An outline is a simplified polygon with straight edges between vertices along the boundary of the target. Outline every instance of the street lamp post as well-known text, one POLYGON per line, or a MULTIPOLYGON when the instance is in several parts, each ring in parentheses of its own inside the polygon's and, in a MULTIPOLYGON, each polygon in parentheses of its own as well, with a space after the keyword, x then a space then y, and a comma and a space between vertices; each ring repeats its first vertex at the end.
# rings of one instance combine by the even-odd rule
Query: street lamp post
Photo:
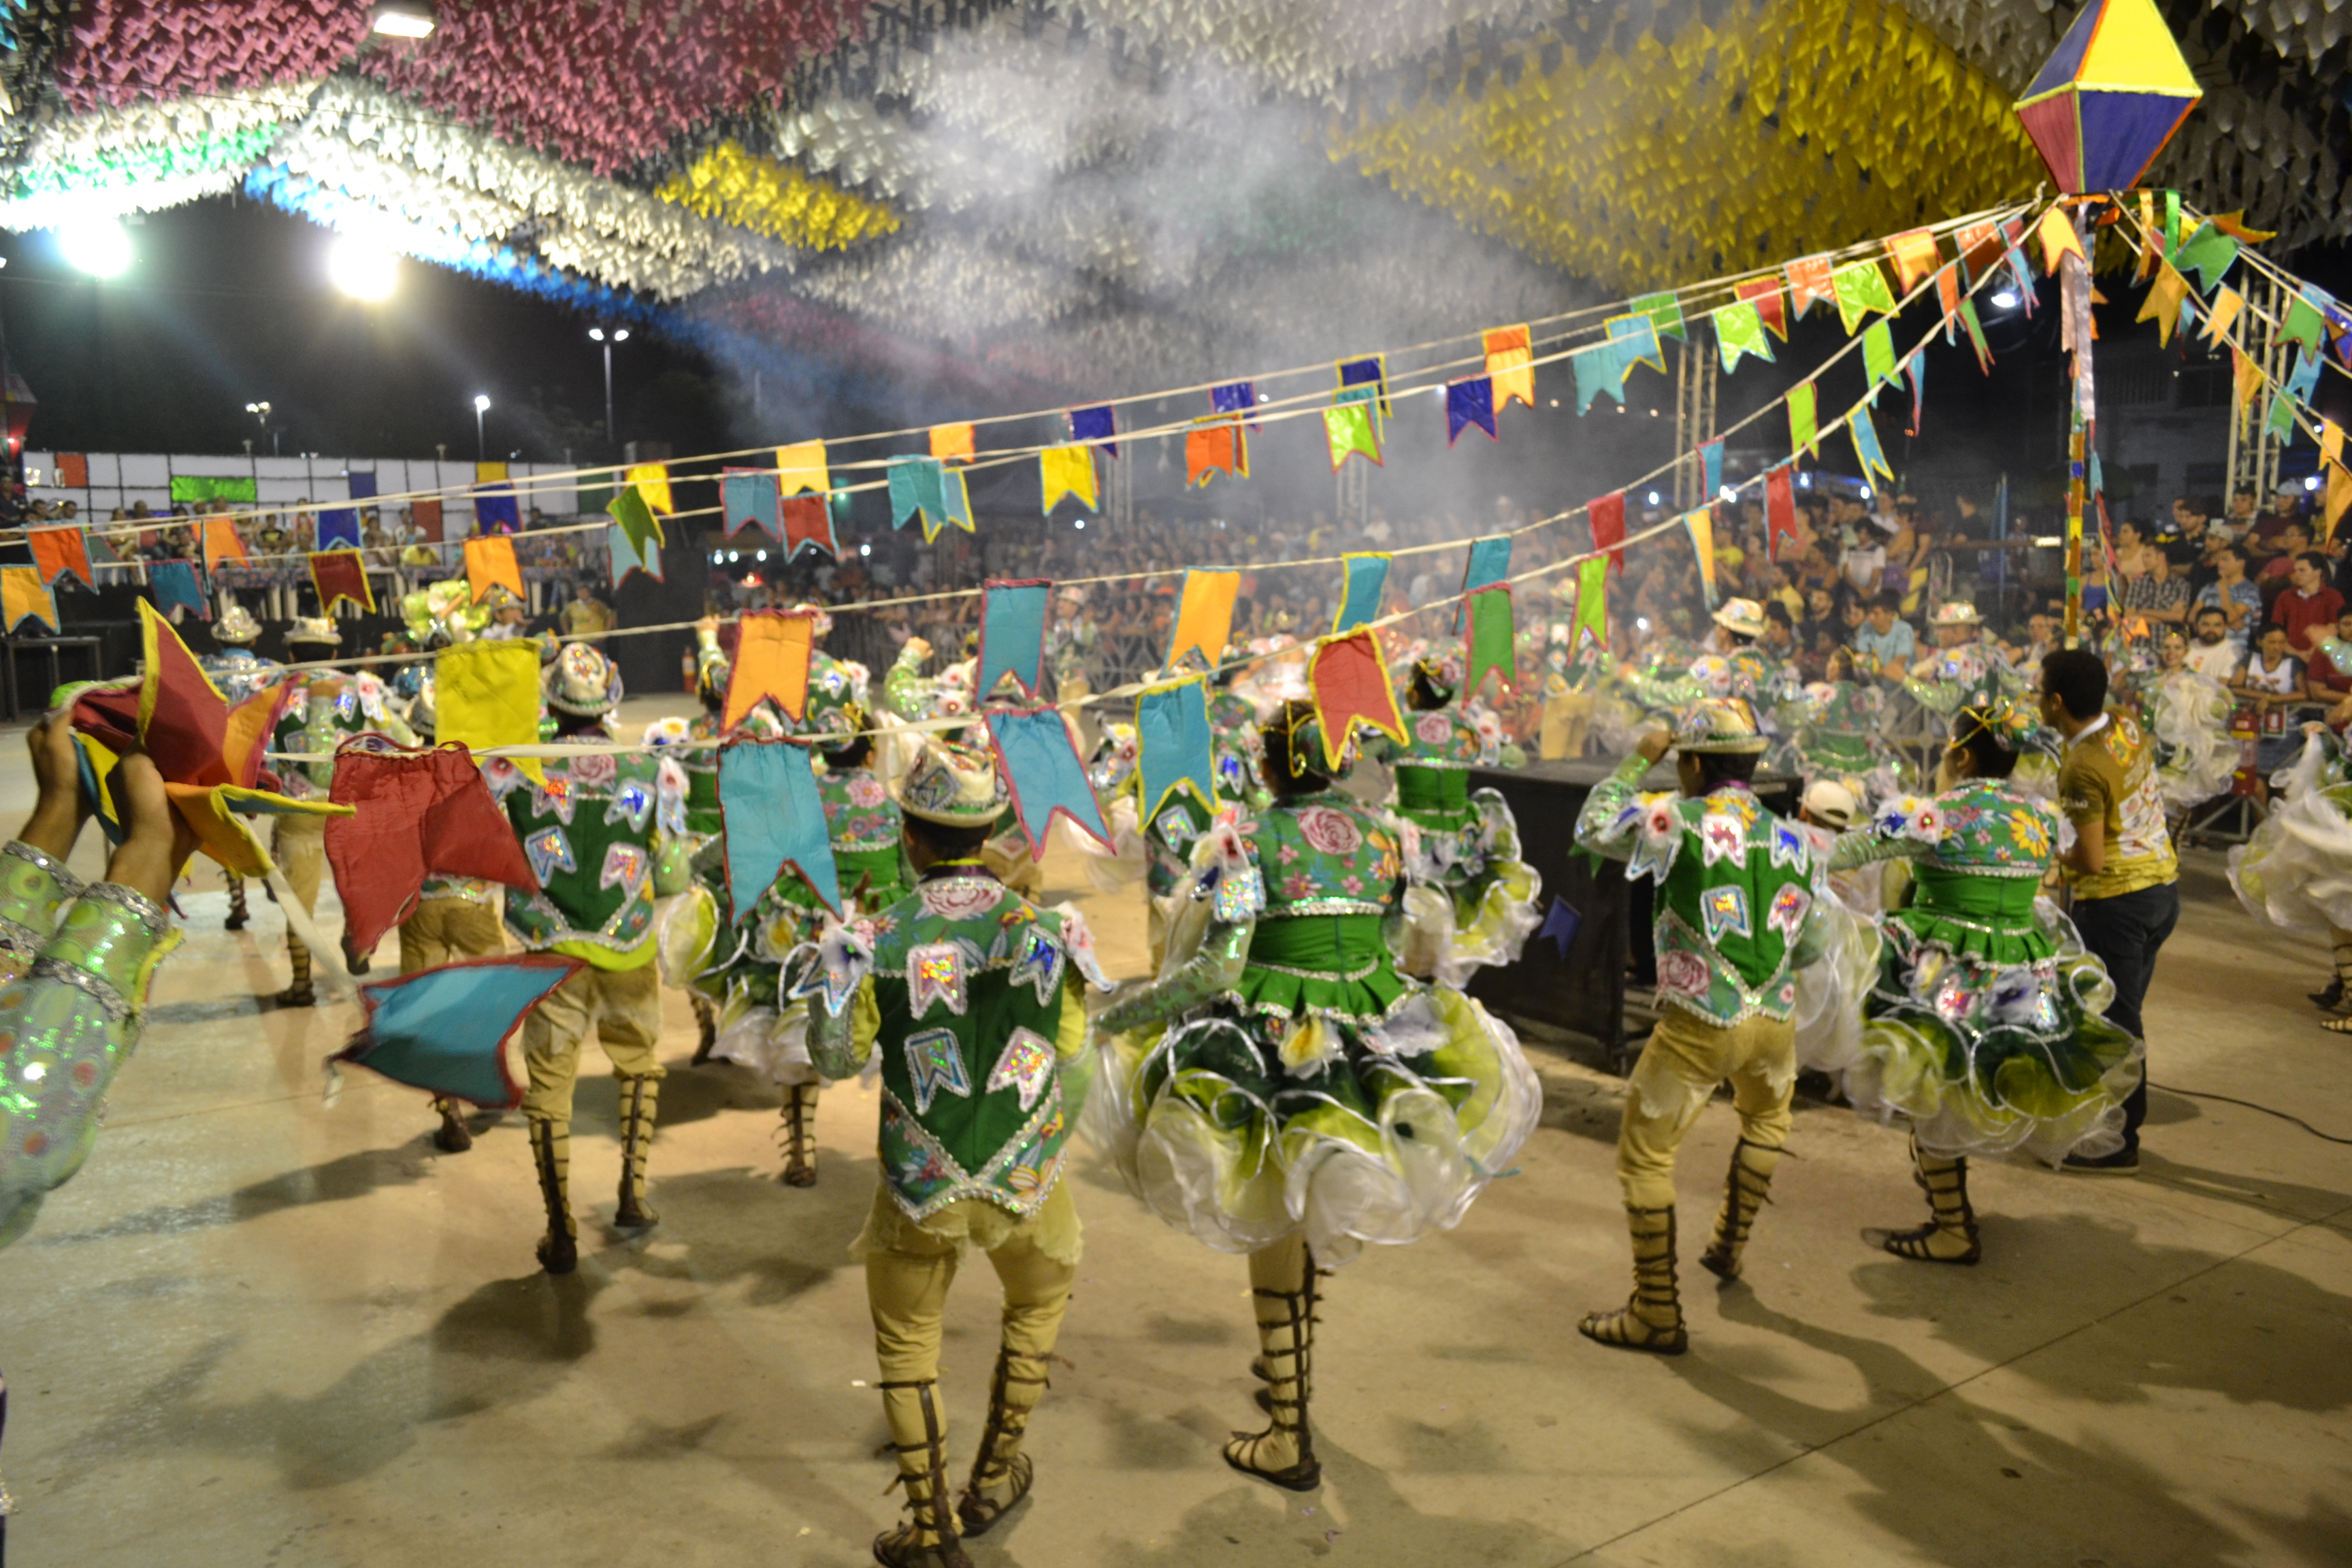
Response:
POLYGON ((608 444, 617 444, 616 426, 614 412, 612 349, 614 343, 626 342, 630 334, 627 328, 616 328, 608 332, 602 325, 590 328, 589 338, 602 346, 608 444))
POLYGON ((486 444, 484 435, 484 418, 491 404, 489 397, 483 394, 477 394, 473 399, 473 407, 477 417, 478 437, 478 464, 486 460, 486 444))
POLYGON ((272 405, 266 401, 247 403, 245 406, 246 412, 254 416, 262 429, 270 435, 273 457, 278 456, 278 432, 269 426, 269 417, 272 411, 272 405))

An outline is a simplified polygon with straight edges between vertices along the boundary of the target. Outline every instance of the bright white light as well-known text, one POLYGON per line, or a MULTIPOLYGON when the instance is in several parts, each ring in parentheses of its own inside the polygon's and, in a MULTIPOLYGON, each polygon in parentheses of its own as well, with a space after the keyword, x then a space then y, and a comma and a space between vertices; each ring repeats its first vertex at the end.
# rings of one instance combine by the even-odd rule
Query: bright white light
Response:
POLYGON ((630 335, 628 329, 625 328, 618 328, 614 331, 613 338, 615 342, 627 341, 630 335))
POLYGON ((2020 296, 2011 289, 2002 289, 1990 295, 1990 303, 1996 308, 2005 310, 2016 307, 2020 302, 2020 296))
POLYGON ((2317 491, 2320 488, 2320 479, 2316 475, 2305 478, 2304 486, 2306 491, 2317 491))
POLYGON ((1811 489, 1811 473, 1801 473, 1798 476, 1797 483, 1800 488, 1811 489))
POLYGON ((723 552, 714 552, 710 557, 711 564, 723 564, 723 552))
POLYGON ((593 341, 601 342, 604 341, 606 335, 601 327, 591 327, 588 334, 593 341))
POLYGON ((859 553, 863 557, 870 557, 872 551, 871 542, 861 543, 859 553))
POLYGON ((1661 501, 1660 492, 1654 489, 1647 492, 1647 504, 1654 506, 1659 505, 1661 501))
POLYGON ((1736 501, 1738 498, 1737 488, 1727 485, 1719 488, 1719 499, 1725 501, 1736 501))
POLYGON ((487 395, 477 394, 472 401, 472 405, 478 413, 486 413, 491 405, 491 401, 487 395))
POLYGON ((58 247, 65 260, 76 269, 97 278, 106 279, 119 276, 127 269, 133 257, 128 232, 117 218, 106 216, 83 219, 59 226, 56 232, 58 247))
POLYGON ((733 563, 740 560, 740 552, 730 550, 727 555, 729 563, 733 563))
POLYGON ((1083 517, 1076 520, 1075 525, 1077 530, 1083 531, 1086 526, 1086 521, 1083 517))
POLYGON ((392 297, 397 279, 396 259, 389 251, 353 236, 339 236, 329 255, 329 276, 336 288, 348 296, 367 302, 380 302, 392 297))
POLYGON ((763 548, 755 552, 755 560, 759 562, 764 562, 767 558, 767 552, 763 548))
POLYGON ((1864 485, 1860 488, 1860 495, 1862 499, 1868 500, 1872 498, 1873 492, 1870 487, 1864 485))
POLYGON ((434 7, 424 0, 382 0, 371 8, 370 27, 375 34, 405 38, 427 37, 435 31, 436 19, 434 7))

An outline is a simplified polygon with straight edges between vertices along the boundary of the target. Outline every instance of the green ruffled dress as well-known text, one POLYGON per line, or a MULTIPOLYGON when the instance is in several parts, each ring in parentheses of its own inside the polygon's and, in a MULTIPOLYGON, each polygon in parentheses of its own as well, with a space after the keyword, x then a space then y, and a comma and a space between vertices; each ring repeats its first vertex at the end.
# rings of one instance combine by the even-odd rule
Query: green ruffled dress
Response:
POLYGON ((2049 808, 2004 782, 1970 780, 1931 798, 1902 797, 1882 809, 1867 830, 1841 841, 1833 869, 1898 858, 1915 862, 1911 901, 1880 919, 1877 976, 1862 1003, 1864 1024, 1859 1057, 1840 1067, 1847 1097, 1860 1112, 1879 1121, 1907 1117, 1925 1149, 1949 1156, 2026 1151, 2054 1165, 2072 1152, 2093 1156, 2119 1148, 2123 1100, 2136 1084, 2141 1043, 2103 1016, 2114 987, 2100 961, 2085 950, 2070 921, 2038 892, 2050 864, 2056 823, 2049 808))
POLYGON ((1382 929, 1398 904, 1401 868, 1396 840, 1372 815, 1344 795, 1330 791, 1278 802, 1240 827, 1213 826, 1197 844, 1161 980, 1112 1005, 1097 1021, 1104 1072, 1086 1110, 1087 1131, 1153 1211, 1221 1251, 1252 1252, 1302 1230, 1321 1262, 1343 1262, 1367 1243, 1402 1243, 1454 1224, 1535 1128, 1541 1089, 1511 1031, 1455 988, 1423 985, 1397 973, 1382 929))

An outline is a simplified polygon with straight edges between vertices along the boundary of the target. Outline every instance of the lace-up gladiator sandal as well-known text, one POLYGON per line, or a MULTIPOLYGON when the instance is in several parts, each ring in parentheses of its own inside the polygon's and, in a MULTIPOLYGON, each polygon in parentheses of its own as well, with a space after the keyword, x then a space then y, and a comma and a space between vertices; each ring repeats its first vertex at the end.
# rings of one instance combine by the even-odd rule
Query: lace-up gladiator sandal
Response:
POLYGON ((1222 1448, 1224 1460, 1236 1470, 1295 1491, 1312 1490, 1320 1484, 1320 1467, 1313 1450, 1308 1408, 1311 1397, 1313 1327, 1318 1296, 1312 1250, 1300 1248, 1300 1273, 1289 1289, 1254 1283, 1252 1293, 1261 1345, 1260 1356, 1253 1365, 1267 1381, 1262 1402, 1272 1418, 1270 1426, 1260 1434, 1238 1433, 1222 1448))
POLYGON ((614 1225, 622 1228, 647 1228, 658 1224, 659 1215, 646 1200, 646 1161, 655 1129, 659 1078, 651 1074, 625 1076, 622 1080, 621 1109, 624 1160, 614 1225))
POLYGON ((1578 1325, 1580 1333, 1601 1344, 1667 1355, 1682 1354, 1687 1348, 1687 1334, 1679 1307, 1675 1251, 1675 1212, 1673 1207, 1647 1208, 1628 1205, 1627 1213, 1633 1256, 1635 1289, 1625 1309, 1586 1315, 1578 1325))
POLYGON ((1048 1384, 1048 1364, 1045 1358, 1019 1354, 1002 1345, 992 1382, 987 1422, 969 1479, 958 1500, 957 1511, 965 1537, 983 1534, 1029 1492, 1034 1481, 1034 1463, 1023 1448, 1027 1422, 1048 1384))
POLYGON ((1757 1215, 1769 1198, 1771 1178, 1783 1152, 1780 1148, 1759 1145, 1743 1139, 1736 1142, 1727 1177, 1726 1194, 1709 1246, 1700 1256, 1701 1264, 1727 1283, 1740 1278, 1742 1255, 1757 1215))
POLYGON ((568 1275, 577 1268, 576 1226, 568 1205, 569 1122, 532 1120, 528 1126, 535 1165, 548 1215, 548 1230, 538 1244, 537 1256, 544 1270, 551 1275, 568 1275))
POLYGON ((1911 1144, 1916 1183, 1927 1194, 1932 1216, 1928 1224, 1888 1236, 1882 1244, 1885 1252, 1911 1260, 1959 1265, 1975 1265, 1982 1256, 1978 1227, 1967 1193, 1967 1163, 1964 1157, 1938 1156, 1921 1148, 1915 1135, 1911 1144))
POLYGON ((971 1560, 959 1544, 955 1516, 948 1505, 945 1470, 944 1433, 934 1397, 935 1381, 880 1383, 900 1474, 892 1485, 905 1487, 908 1517, 873 1542, 873 1556, 883 1568, 971 1568, 971 1560), (920 1439, 908 1441, 914 1423, 908 1417, 919 1413, 920 1439))

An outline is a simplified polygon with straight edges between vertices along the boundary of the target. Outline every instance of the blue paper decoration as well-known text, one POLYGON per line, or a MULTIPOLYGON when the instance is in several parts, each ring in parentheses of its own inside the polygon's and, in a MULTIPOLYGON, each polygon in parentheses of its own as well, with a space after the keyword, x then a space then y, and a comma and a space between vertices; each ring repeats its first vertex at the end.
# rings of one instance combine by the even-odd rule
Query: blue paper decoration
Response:
POLYGON ((354 501, 375 499, 378 495, 378 473, 373 470, 347 472, 348 495, 354 501))
POLYGON ((641 555, 631 542, 625 531, 616 522, 607 528, 607 543, 610 581, 616 588, 631 571, 640 572, 657 582, 666 581, 661 543, 648 538, 645 552, 641 555))
POLYGON ((894 529, 902 529, 908 519, 919 514, 924 519, 926 539, 933 538, 946 517, 946 503, 943 485, 943 466, 939 460, 924 457, 892 458, 887 467, 887 486, 894 529))
POLYGON ((1093 443, 1113 458, 1118 458, 1115 408, 1110 404, 1070 410, 1068 417, 1073 442, 1093 443))
POLYGON ((2299 347, 2294 367, 2284 384, 2286 395, 2294 401, 2309 406, 2315 395, 2320 369, 2320 361, 2315 353, 2308 347, 2299 347))
POLYGON ((794 868, 829 910, 841 913, 837 877, 823 806, 807 749, 785 740, 738 740, 719 749, 719 787, 729 889, 737 925, 752 917, 760 898, 787 868, 794 868))
POLYGON ((1482 429, 1493 439, 1498 437, 1494 407, 1491 378, 1477 376, 1450 383, 1446 386, 1446 406, 1448 442, 1450 447, 1463 429, 1474 425, 1482 429))
POLYGON ((1344 588, 1342 600, 1332 627, 1332 635, 1342 635, 1379 616, 1381 602, 1391 563, 1389 556, 1383 553, 1349 553, 1343 556, 1344 588))
POLYGON ((1575 378, 1578 414, 1585 414, 1595 395, 1605 392, 1622 407, 1624 403, 1623 384, 1630 362, 1624 357, 1622 342, 1612 340, 1580 350, 1570 355, 1570 365, 1575 378))
POLYGON ((333 1060, 362 1066, 404 1085, 481 1106, 512 1110, 521 1103, 523 1086, 507 1071, 505 1045, 534 1005, 586 966, 583 961, 551 953, 534 953, 515 957, 490 957, 463 961, 359 986, 364 1023, 333 1060))
POLYGON ((478 534, 512 533, 520 531, 521 523, 518 498, 510 481, 497 481, 474 488, 474 506, 478 534))
POLYGON ((1462 591, 1465 598, 1456 602, 1452 633, 1458 636, 1462 630, 1467 595, 1481 587, 1502 581, 1508 574, 1513 542, 1509 535, 1496 535, 1473 540, 1470 544, 1462 591))
POLYGON ((1552 942, 1559 962, 1565 963, 1580 925, 1580 914, 1558 895, 1554 895, 1545 919, 1537 934, 1538 939, 1552 942))
POLYGON ((1214 760, 1203 679, 1198 679, 1147 690, 1139 697, 1137 709, 1139 804, 1143 821, 1155 817, 1172 791, 1186 787, 1202 805, 1213 808, 1214 760))
MULTIPOLYGON (((976 532, 970 502, 966 475, 961 468, 945 468, 941 476, 943 512, 942 521, 954 524, 967 532, 976 532)), ((938 528, 934 525, 927 531, 927 538, 936 534, 938 528)))
POLYGON ((772 470, 729 468, 722 474, 721 489, 723 531, 730 538, 746 527, 760 527, 772 539, 781 542, 779 476, 772 470))
POLYGON ((314 548, 319 551, 360 548, 362 542, 361 523, 358 510, 350 508, 322 509, 318 514, 314 540, 314 548))
POLYGON ((1723 482, 1724 458, 1724 440, 1718 437, 1702 444, 1697 449, 1703 470, 1703 503, 1711 505, 1719 499, 1723 482))
POLYGON ((1245 421, 1248 428, 1255 431, 1262 428, 1261 422, 1254 416, 1258 405, 1254 382, 1243 381, 1212 386, 1210 394, 1213 410, 1218 413, 1245 413, 1253 416, 1245 421))
POLYGON ((1043 858, 1053 816, 1060 814, 1108 849, 1111 837, 1060 712, 1049 706, 1023 710, 996 710, 988 713, 985 722, 1002 764, 1018 819, 1031 841, 1033 858, 1043 858))
POLYGON ((176 606, 193 610, 200 618, 210 619, 210 608, 204 595, 194 563, 184 561, 163 561, 150 567, 150 587, 158 609, 168 611, 176 606))
POLYGON ((1375 355, 1338 363, 1339 390, 1334 403, 1370 400, 1382 417, 1392 414, 1385 376, 1384 355, 1375 355))
POLYGON ((984 700, 1004 675, 1011 674, 1028 696, 1036 697, 1041 683, 1044 638, 1050 580, 989 581, 985 585, 973 693, 976 700, 984 700))

